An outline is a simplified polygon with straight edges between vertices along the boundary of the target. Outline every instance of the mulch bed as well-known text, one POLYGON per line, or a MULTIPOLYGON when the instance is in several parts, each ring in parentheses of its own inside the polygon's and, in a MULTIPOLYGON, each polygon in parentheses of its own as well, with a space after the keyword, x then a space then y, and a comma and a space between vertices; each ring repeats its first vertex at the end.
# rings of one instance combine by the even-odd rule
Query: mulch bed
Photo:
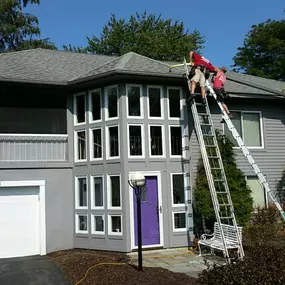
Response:
POLYGON ((149 285, 147 284, 164 285, 186 285, 192 285, 196 284, 196 279, 181 273, 176 273, 160 268, 149 268, 145 267, 142 272, 138 271, 136 267, 128 264, 123 265, 122 259, 125 260, 129 257, 122 253, 75 249, 73 250, 60 251, 49 254, 49 257, 59 265, 69 280, 74 284, 83 278, 86 272, 91 266, 104 262, 113 262, 120 263, 117 265, 103 265, 93 268, 88 274, 86 278, 78 285, 86 285, 90 284, 103 285, 138 285, 142 284, 149 285))

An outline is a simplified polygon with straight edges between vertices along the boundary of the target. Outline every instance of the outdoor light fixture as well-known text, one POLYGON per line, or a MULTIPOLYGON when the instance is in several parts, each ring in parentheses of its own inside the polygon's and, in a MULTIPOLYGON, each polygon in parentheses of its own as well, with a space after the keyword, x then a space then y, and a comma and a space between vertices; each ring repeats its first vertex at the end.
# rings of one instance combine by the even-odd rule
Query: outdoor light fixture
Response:
POLYGON ((135 190, 137 205, 137 222, 138 242, 138 268, 141 272, 142 268, 142 240, 141 221, 141 190, 143 186, 144 186, 146 182, 145 178, 143 174, 139 172, 134 172, 131 176, 129 181, 128 182, 131 187, 135 190))

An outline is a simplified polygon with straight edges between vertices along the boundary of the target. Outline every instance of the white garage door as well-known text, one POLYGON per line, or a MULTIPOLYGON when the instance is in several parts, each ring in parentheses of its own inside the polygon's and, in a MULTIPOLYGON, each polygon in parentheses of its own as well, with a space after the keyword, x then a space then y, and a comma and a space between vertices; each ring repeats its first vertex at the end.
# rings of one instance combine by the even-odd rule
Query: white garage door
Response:
POLYGON ((17 257, 23 256, 36 255, 40 253, 40 239, 39 200, 39 187, 0 187, 0 258, 17 257))

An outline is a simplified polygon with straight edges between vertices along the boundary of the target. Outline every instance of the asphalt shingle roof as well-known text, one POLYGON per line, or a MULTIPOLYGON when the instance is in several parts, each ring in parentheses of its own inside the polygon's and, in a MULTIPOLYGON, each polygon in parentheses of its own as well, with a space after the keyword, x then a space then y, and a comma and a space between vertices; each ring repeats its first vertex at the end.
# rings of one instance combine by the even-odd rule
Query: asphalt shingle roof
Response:
MULTIPOLYGON (((102 76, 115 72, 122 72, 132 74, 148 75, 179 78, 183 78, 183 68, 176 68, 169 72, 169 67, 171 63, 159 61, 131 52, 119 57, 115 56, 111 56, 84 54, 53 50, 38 49, 28 50, 1 54, 0 59, 0 80, 11 81, 34 82, 56 84, 66 84, 75 83, 81 80, 91 80, 97 76, 102 76)), ((227 79, 225 88, 230 92, 272 95, 270 90, 265 91, 258 86, 271 89, 280 93, 285 87, 285 83, 283 82, 227 71, 227 79), (248 83, 250 85, 243 84, 240 82, 248 83)))

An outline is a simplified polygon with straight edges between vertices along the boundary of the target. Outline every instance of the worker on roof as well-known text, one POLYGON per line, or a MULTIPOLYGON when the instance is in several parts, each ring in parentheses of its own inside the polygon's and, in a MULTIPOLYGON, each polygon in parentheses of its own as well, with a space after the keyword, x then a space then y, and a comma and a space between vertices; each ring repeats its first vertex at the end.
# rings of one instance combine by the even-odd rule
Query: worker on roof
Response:
POLYGON ((225 73, 227 72, 227 68, 224 66, 219 69, 213 78, 212 83, 213 81, 213 89, 217 96, 217 100, 221 103, 224 109, 230 118, 233 118, 233 116, 228 109, 227 105, 224 103, 224 99, 228 98, 229 97, 227 93, 224 88, 224 85, 226 81, 226 78, 225 73))
POLYGON ((189 61, 191 64, 193 59, 194 61, 193 66, 190 72, 189 77, 189 78, 191 82, 191 86, 190 97, 188 98, 188 102, 191 102, 193 98, 194 100, 195 94, 195 89, 198 82, 199 84, 201 89, 202 103, 205 104, 206 102, 206 91, 205 87, 206 81, 205 73, 208 78, 209 73, 212 72, 218 72, 218 68, 212 65, 209 60, 202 56, 197 53, 190 51, 189 54, 189 61))

